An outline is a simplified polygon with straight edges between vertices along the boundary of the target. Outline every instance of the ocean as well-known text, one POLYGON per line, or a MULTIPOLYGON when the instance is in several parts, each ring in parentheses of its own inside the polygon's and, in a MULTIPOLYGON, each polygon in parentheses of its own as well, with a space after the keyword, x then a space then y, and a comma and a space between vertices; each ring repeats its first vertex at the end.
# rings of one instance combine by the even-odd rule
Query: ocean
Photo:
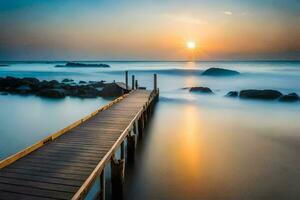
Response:
MULTIPOLYGON (((286 103, 275 101, 246 100, 224 97, 228 91, 247 89, 276 89, 285 94, 295 92, 300 96, 300 62, 293 61, 201 62, 101 62, 112 66, 109 68, 56 68, 55 65, 63 62, 9 62, 9 67, 0 67, 0 77, 10 76, 19 77, 35 77, 45 81, 55 79, 60 81, 66 78, 73 79, 77 82, 81 80, 88 81, 124 81, 124 71, 128 70, 130 76, 134 74, 140 85, 145 86, 149 89, 153 88, 153 73, 158 73, 158 86, 160 90, 160 98, 153 117, 146 131, 146 136, 138 147, 135 164, 127 171, 125 185, 125 199, 229 199, 300 199, 300 161, 299 157, 300 149, 300 102, 286 103), (236 70, 242 74, 237 76, 227 77, 215 77, 201 76, 202 72, 211 67, 217 67, 236 70), (215 95, 204 95, 191 93, 182 87, 203 86, 211 88, 215 95)), ((32 96, 9 95, 5 96, 0 95, 0 160, 13 154, 77 120, 108 103, 111 99, 98 98, 94 99, 67 98, 58 100, 49 99, 32 96)))

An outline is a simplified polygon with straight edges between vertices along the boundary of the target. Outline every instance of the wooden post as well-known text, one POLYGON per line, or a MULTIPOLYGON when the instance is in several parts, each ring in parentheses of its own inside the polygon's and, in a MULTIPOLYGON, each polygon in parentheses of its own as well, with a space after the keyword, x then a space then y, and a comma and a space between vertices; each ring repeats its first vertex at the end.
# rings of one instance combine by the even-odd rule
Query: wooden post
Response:
POLYGON ((103 169, 100 175, 100 190, 99 199, 101 200, 105 200, 105 173, 104 169, 103 169))
POLYGON ((132 135, 128 135, 127 138, 127 157, 129 162, 135 161, 134 160, 135 153, 136 143, 136 135, 134 134, 130 134, 132 135))
POLYGON ((135 88, 138 89, 138 80, 136 80, 135 83, 135 88))
POLYGON ((125 71, 125 80, 126 86, 126 90, 128 90, 128 71, 125 71))
POLYGON ((133 76, 132 74, 132 90, 134 90, 135 78, 134 74, 133 76))
POLYGON ((114 155, 111 160, 111 173, 112 191, 112 199, 122 199, 123 197, 123 186, 124 182, 125 166, 125 161, 124 159, 116 160, 114 155))
POLYGON ((157 74, 154 74, 154 91, 157 91, 157 74))
POLYGON ((121 148, 120 146, 121 150, 121 159, 125 159, 124 145, 124 140, 121 144, 121 148))

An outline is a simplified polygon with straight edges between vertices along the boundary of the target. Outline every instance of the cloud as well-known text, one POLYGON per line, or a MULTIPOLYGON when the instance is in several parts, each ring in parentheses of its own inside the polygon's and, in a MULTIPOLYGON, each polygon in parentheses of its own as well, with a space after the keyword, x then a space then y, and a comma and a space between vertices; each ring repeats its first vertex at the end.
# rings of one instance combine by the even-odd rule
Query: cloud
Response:
POLYGON ((223 11, 223 14, 227 15, 231 15, 234 14, 230 11, 223 11))
POLYGON ((207 24, 207 22, 198 18, 195 18, 190 16, 184 15, 180 15, 166 14, 165 16, 170 19, 177 22, 189 24, 200 25, 207 24))

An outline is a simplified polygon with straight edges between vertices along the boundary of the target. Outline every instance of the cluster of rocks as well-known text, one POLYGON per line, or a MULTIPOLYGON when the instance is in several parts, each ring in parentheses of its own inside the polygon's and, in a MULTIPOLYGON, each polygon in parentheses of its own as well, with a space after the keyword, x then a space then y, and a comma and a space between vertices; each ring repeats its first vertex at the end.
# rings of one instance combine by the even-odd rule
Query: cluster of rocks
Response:
POLYGON ((56 67, 91 67, 104 68, 108 68, 111 66, 107 64, 101 64, 103 63, 98 64, 90 63, 87 64, 83 63, 72 62, 68 62, 64 65, 56 65, 56 67))
MULTIPOLYGON (((242 99, 249 99, 268 100, 278 100, 284 102, 290 102, 299 101, 300 99, 300 98, 296 93, 292 93, 288 94, 285 95, 280 92, 276 90, 264 90, 250 89, 248 90, 241 90, 240 92, 236 91, 231 91, 229 92, 224 96, 229 97, 238 97, 242 99)), ((201 94, 214 94, 212 90, 210 88, 206 87, 190 87, 188 88, 182 88, 185 89, 189 89, 190 92, 195 92, 201 94)))
POLYGON ((289 102, 298 101, 300 100, 300 97, 295 93, 285 94, 287 95, 282 94, 280 91, 274 90, 264 90, 251 89, 247 90, 241 90, 240 92, 236 91, 231 91, 225 96, 230 97, 239 97, 243 99, 250 99, 269 100, 277 100, 285 102, 289 102))
POLYGON ((95 98, 100 96, 103 97, 112 97, 119 96, 127 92, 123 85, 119 83, 106 83, 103 81, 88 81, 90 82, 80 81, 78 85, 70 79, 64 79, 61 83, 56 80, 47 81, 45 80, 41 81, 36 78, 18 78, 9 76, 5 78, 0 78, 0 90, 2 93, 2 95, 7 95, 8 93, 15 94, 22 94, 24 95, 28 94, 32 94, 43 97, 56 98, 63 98, 67 96, 77 97, 84 98, 95 98))

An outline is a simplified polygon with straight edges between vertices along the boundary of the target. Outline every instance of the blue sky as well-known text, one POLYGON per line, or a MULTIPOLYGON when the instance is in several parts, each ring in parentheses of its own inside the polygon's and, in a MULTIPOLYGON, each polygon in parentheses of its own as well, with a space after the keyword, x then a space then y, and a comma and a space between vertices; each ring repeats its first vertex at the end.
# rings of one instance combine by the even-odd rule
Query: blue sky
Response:
POLYGON ((227 0, 223 1, 201 0, 182 1, 174 0, 157 1, 127 0, 120 1, 112 0, 108 1, 98 0, 83 1, 75 0, 53 1, 31 0, 21 0, 15 1, 1 0, 0 5, 0 60, 186 60, 192 55, 200 60, 217 60, 232 59, 237 60, 260 59, 299 59, 300 55, 300 5, 299 1, 293 0, 285 1, 281 0, 247 1, 227 0), (185 45, 187 41, 195 41, 198 47, 192 52, 187 49, 185 45))

